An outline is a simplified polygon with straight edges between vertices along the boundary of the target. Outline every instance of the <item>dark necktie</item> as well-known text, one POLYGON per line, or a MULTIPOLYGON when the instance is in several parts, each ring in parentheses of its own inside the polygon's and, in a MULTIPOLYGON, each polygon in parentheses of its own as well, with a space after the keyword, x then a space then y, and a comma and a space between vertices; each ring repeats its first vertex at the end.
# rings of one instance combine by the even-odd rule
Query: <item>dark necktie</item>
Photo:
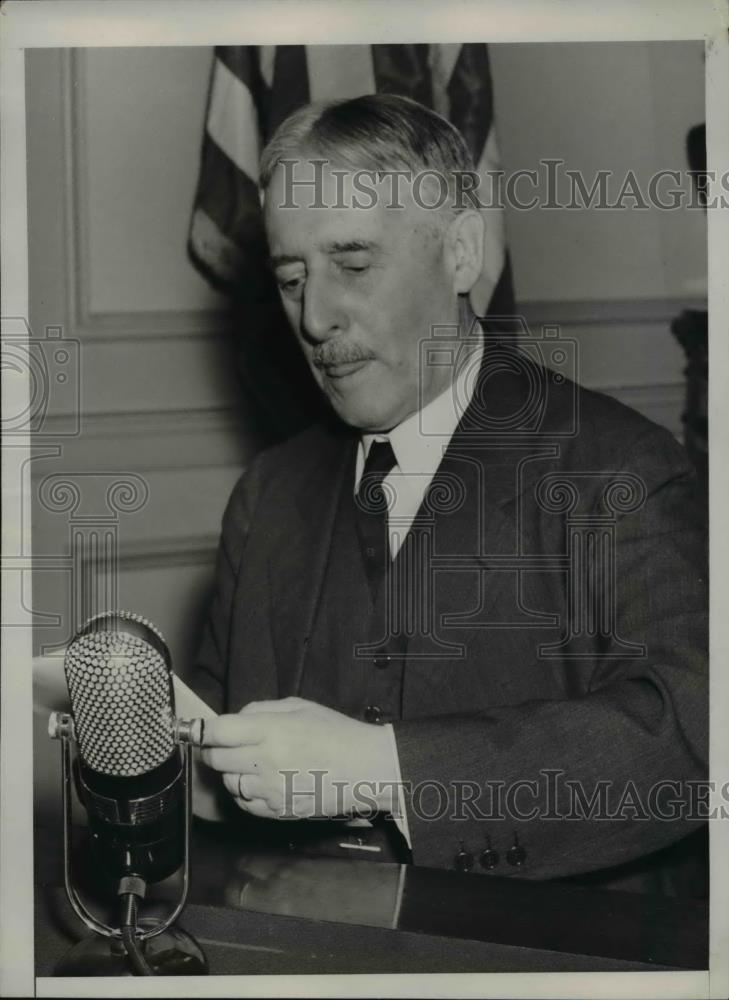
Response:
POLYGON ((376 441, 372 442, 364 466, 355 500, 357 527, 372 598, 375 599, 381 581, 384 576, 390 560, 388 532, 388 502, 383 485, 383 481, 397 463, 390 441, 376 441))

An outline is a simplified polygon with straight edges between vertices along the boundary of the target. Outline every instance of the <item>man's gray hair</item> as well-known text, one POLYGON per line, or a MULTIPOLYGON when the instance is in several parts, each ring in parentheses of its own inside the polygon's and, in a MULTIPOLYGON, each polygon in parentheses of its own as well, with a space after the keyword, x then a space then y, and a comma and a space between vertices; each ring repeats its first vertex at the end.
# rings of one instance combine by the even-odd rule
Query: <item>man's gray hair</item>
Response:
POLYGON ((386 173, 395 170, 407 170, 415 174, 425 171, 438 172, 445 180, 450 191, 456 174, 475 171, 473 161, 464 137, 447 119, 409 98, 388 94, 377 94, 342 100, 309 104, 294 112, 280 125, 261 154, 259 184, 262 191, 266 191, 278 163, 301 156, 326 159, 334 165, 355 170, 366 170, 386 173))

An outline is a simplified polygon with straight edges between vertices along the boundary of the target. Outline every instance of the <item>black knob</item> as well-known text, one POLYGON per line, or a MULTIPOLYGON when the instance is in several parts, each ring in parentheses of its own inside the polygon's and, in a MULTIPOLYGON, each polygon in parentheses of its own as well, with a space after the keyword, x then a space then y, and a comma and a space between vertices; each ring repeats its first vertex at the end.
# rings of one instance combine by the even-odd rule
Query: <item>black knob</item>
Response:
POLYGON ((364 720, 369 723, 379 724, 382 720, 383 713, 381 708, 375 705, 368 705, 364 711, 364 720))
POLYGON ((487 836, 486 847, 480 856, 479 860, 482 867, 487 870, 490 870, 496 867, 500 860, 499 853, 492 849, 490 837, 487 836))
POLYGON ((517 834, 514 835, 514 844, 507 853, 506 857, 507 863, 513 866, 518 867, 524 864, 527 856, 525 849, 520 845, 517 834))
POLYGON ((468 872, 473 868, 474 862, 474 855, 465 849, 463 842, 460 842, 460 848, 454 859, 454 866, 457 871, 468 872))

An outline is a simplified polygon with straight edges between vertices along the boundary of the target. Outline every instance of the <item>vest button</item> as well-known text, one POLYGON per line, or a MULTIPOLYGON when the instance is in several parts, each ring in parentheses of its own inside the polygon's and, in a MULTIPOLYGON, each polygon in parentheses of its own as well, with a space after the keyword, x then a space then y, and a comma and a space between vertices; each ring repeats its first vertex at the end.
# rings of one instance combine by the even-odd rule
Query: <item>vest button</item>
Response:
POLYGON ((382 709, 374 705, 368 705, 365 709, 363 714, 364 716, 364 720, 369 723, 379 724, 382 720, 382 709))
POLYGON ((374 661, 374 666, 379 669, 385 669, 391 665, 392 661, 391 655, 377 656, 374 661))

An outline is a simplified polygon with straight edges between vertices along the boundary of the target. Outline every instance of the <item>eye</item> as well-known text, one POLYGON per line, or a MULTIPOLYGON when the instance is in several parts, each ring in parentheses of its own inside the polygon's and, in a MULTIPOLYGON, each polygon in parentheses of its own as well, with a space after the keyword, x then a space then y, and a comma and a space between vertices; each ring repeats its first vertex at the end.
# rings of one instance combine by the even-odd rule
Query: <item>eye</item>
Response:
POLYGON ((368 271, 370 267, 370 263, 369 254, 361 252, 354 252, 337 256, 336 263, 339 269, 347 274, 357 275, 362 274, 368 271))
POLYGON ((294 278, 279 282, 279 286, 282 290, 287 291, 291 291, 297 288, 301 282, 301 278, 294 278))
POLYGON ((277 283, 281 293, 289 297, 293 297, 300 293, 305 280, 305 275, 300 273, 298 274, 281 274, 277 275, 277 283))

